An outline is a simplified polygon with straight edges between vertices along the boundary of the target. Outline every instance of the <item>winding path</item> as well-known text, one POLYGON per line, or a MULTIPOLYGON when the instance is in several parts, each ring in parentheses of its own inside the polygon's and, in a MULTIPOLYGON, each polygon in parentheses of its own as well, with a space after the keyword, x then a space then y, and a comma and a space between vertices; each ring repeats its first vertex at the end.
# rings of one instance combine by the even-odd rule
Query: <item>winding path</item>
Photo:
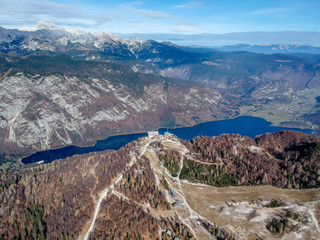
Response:
MULTIPOLYGON (((196 227, 194 227, 190 226, 195 224, 191 220, 201 219, 213 225, 215 225, 213 223, 204 217, 199 214, 194 210, 191 208, 186 199, 184 196, 184 194, 183 190, 181 186, 181 182, 182 182, 179 177, 182 169, 183 167, 183 161, 187 153, 189 153, 188 148, 187 150, 184 146, 182 150, 181 147, 181 143, 170 140, 166 140, 164 141, 172 143, 170 145, 176 144, 179 149, 181 154, 179 166, 178 176, 175 178, 177 186, 176 187, 172 185, 170 181, 167 181, 170 188, 174 190, 175 192, 179 197, 182 202, 181 201, 181 206, 185 207, 189 213, 189 217, 184 217, 180 216, 179 212, 176 210, 175 211, 180 220, 188 227, 196 239, 198 239, 197 237, 196 230, 197 232, 196 227)), ((156 169, 158 168, 151 166, 154 171, 155 175, 158 175, 155 173, 157 173, 161 176, 163 173, 168 179, 172 178, 170 172, 163 166, 161 166, 160 169, 156 169)), ((174 199, 170 199, 173 198, 166 193, 166 197, 169 203, 170 202, 174 202, 176 200, 174 199)), ((205 230, 200 226, 199 226, 203 231, 206 235, 207 231, 205 230)), ((193 157, 189 158, 190 160, 197 161, 193 157)), ((208 239, 212 238, 212 236, 207 234, 208 239)), ((157 155, 153 152, 153 155, 157 155)), ((211 163, 207 164, 211 166, 211 163)), ((203 163, 204 162, 198 161, 199 162, 203 163)), ((150 151, 154 151, 155 150, 150 150, 150 151)), ((150 161, 151 163, 154 161, 150 161)))
MULTIPOLYGON (((90 226, 88 230, 83 238, 83 240, 88 240, 91 232, 93 231, 97 217, 99 213, 102 201, 108 194, 109 192, 112 193, 113 193, 114 187, 115 184, 119 183, 123 176, 124 171, 126 171, 126 168, 120 175, 117 179, 112 185, 101 192, 100 192, 98 201, 95 207, 94 215, 90 226)), ((139 158, 144 154, 147 148, 151 142, 156 141, 151 139, 151 140, 147 142, 147 144, 142 147, 142 150, 139 156, 139 158)), ((131 156, 131 160, 128 165, 130 168, 136 161, 137 160, 135 156, 133 156, 132 158, 131 156)), ((120 196, 119 194, 115 194, 115 195, 120 196)), ((81 235, 80 238, 81 240, 81 235)))
POLYGON ((95 222, 97 217, 100 210, 101 205, 102 201, 108 194, 108 192, 113 190, 115 184, 116 184, 122 179, 123 175, 122 173, 115 182, 108 188, 104 190, 99 194, 99 198, 95 208, 94 216, 91 223, 90 227, 85 235, 83 239, 86 240, 89 238, 90 234, 94 228, 95 222))

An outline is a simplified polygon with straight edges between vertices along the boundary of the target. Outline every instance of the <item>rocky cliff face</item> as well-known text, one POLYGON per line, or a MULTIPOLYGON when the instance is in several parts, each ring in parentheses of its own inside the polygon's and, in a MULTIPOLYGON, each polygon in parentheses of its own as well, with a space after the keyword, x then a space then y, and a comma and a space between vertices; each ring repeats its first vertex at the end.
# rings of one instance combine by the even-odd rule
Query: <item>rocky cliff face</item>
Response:
POLYGON ((76 62, 68 58, 54 57, 45 57, 34 60, 30 58, 24 60, 2 56, 2 62, 11 70, 1 79, 0 128, 1 133, 0 146, 0 151, 8 153, 30 153, 34 151, 73 144, 78 144, 82 145, 94 142, 97 139, 113 134, 133 132, 156 128, 161 126, 186 125, 195 123, 195 117, 203 121, 221 118, 230 114, 225 101, 217 91, 194 84, 186 84, 180 81, 150 75, 135 73, 129 68, 122 65, 106 63, 102 64, 82 62, 76 62))

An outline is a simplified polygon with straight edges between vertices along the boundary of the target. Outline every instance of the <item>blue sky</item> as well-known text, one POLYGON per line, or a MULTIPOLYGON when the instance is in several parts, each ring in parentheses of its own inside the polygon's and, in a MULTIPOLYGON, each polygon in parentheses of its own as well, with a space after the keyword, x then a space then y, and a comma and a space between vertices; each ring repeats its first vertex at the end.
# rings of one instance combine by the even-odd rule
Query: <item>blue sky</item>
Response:
POLYGON ((314 0, 204 0, 200 1, 166 0, 130 1, 120 0, 116 1, 96 0, 87 1, 83 0, 34 0, 30 1, 24 0, 0 0, 0 26, 8 28, 16 28, 24 26, 32 27, 40 20, 51 22, 63 27, 80 29, 91 32, 104 31, 115 33, 167 33, 188 34, 211 33, 247 32, 254 31, 320 31, 320 0, 314 0))

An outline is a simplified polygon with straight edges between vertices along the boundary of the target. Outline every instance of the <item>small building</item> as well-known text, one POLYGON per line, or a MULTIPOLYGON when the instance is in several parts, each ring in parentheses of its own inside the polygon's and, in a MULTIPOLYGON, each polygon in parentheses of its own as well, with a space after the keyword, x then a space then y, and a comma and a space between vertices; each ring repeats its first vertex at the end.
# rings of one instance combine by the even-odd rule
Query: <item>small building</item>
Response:
POLYGON ((148 138, 152 138, 159 135, 159 132, 157 131, 149 131, 148 134, 148 138))
POLYGON ((177 202, 175 202, 171 204, 173 205, 171 206, 176 207, 180 207, 180 204, 177 202))
POLYGON ((166 232, 170 237, 172 235, 172 231, 168 229, 167 228, 166 232))
POLYGON ((175 197, 175 193, 173 189, 170 189, 168 190, 170 195, 173 197, 175 197))
POLYGON ((167 137, 173 136, 173 134, 167 131, 167 132, 164 133, 164 136, 167 137))
POLYGON ((143 165, 141 165, 140 170, 143 170, 141 171, 145 170, 145 167, 143 165))
POLYGON ((176 237, 174 237, 174 240, 180 240, 180 238, 176 237))

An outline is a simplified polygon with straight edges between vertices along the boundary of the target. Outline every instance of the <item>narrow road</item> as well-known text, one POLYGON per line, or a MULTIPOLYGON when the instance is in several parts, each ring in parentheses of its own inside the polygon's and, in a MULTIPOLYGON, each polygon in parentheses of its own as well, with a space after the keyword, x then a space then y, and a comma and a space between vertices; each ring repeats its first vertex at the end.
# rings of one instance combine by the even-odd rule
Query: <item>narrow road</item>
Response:
MULTIPOLYGON (((83 239, 84 240, 88 240, 91 232, 93 231, 95 224, 96 219, 99 213, 102 201, 108 194, 109 192, 111 193, 115 193, 113 192, 114 186, 115 184, 119 183, 123 176, 124 170, 117 179, 112 185, 101 192, 100 192, 98 201, 95 207, 94 216, 91 222, 91 224, 83 239)), ((139 158, 144 154, 147 148, 152 141, 155 141, 151 139, 152 140, 148 141, 146 145, 142 147, 142 150, 140 156, 139 154, 139 158)), ((137 159, 134 155, 132 158, 131 156, 131 160, 128 165, 130 167, 131 167, 137 159)), ((81 240, 81 235, 80 238, 81 240)))
MULTIPOLYGON (((187 217, 182 217, 179 213, 178 209, 174 210, 179 218, 190 230, 196 239, 198 239, 197 236, 196 231, 199 231, 191 225, 195 226, 192 220, 201 219, 213 225, 213 223, 204 217, 199 214, 193 209, 191 208, 186 199, 181 185, 183 182, 179 178, 181 171, 183 167, 183 161, 189 151, 185 148, 181 148, 181 144, 177 142, 170 140, 165 140, 165 142, 170 142, 170 145, 177 145, 176 149, 179 149, 181 156, 179 166, 178 176, 175 178, 176 186, 173 186, 170 181, 167 181, 170 188, 174 190, 176 195, 175 199, 167 193, 165 194, 168 202, 174 202, 178 198, 181 202, 181 208, 185 208, 189 213, 187 217)), ((156 175, 159 174, 160 176, 163 175, 167 177, 167 179, 171 179, 171 175, 169 171, 163 166, 159 167, 161 168, 157 170, 156 165, 151 167, 156 175)), ((201 227, 200 227, 204 233, 208 232, 201 227)), ((154 150, 150 150, 150 152, 153 152, 156 157, 154 150)), ((208 239, 211 239, 211 236, 207 235, 208 239)), ((150 158, 150 163, 154 162, 150 158)), ((191 158, 193 161, 197 161, 195 159, 191 158)), ((211 166, 211 163, 207 164, 211 166)))
POLYGON ((92 231, 94 227, 97 216, 99 212, 102 200, 107 196, 108 192, 109 189, 105 189, 104 191, 100 193, 99 199, 96 206, 94 216, 91 224, 90 227, 87 232, 84 238, 82 239, 86 240, 88 239, 90 234, 92 231))
POLYGON ((99 194, 99 198, 97 203, 96 206, 93 219, 92 220, 90 227, 85 235, 83 239, 86 240, 89 238, 90 234, 94 228, 95 222, 97 217, 100 210, 101 204, 103 199, 107 196, 108 192, 113 190, 115 184, 116 184, 122 179, 123 175, 121 174, 115 182, 108 188, 104 190, 99 194))

